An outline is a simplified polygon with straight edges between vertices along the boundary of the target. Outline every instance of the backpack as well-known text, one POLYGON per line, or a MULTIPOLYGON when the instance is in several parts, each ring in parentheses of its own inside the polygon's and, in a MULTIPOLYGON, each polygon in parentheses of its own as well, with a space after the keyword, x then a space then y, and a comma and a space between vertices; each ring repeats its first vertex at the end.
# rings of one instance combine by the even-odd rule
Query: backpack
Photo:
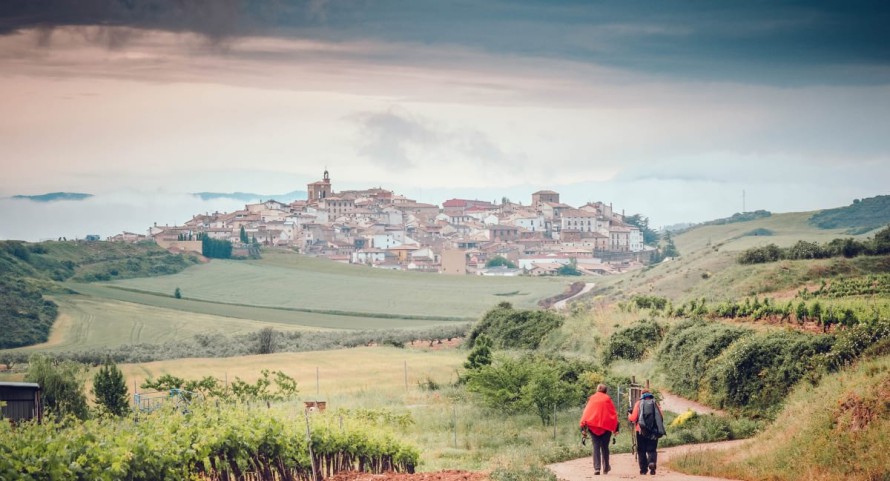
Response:
POLYGON ((652 440, 658 439, 666 434, 663 421, 663 416, 657 407, 654 398, 640 400, 639 411, 639 415, 638 424, 640 428, 640 433, 642 436, 652 440))

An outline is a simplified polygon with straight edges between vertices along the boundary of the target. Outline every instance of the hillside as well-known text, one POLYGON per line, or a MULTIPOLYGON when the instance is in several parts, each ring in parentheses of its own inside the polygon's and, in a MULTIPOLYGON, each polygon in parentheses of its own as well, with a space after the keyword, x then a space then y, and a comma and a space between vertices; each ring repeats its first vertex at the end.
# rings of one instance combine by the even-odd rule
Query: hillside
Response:
POLYGON ((820 211, 815 214, 809 219, 810 223, 822 229, 829 229, 848 228, 851 233, 861 233, 876 229, 890 224, 890 194, 871 198, 859 199, 854 200, 852 204, 848 206, 820 211))
POLYGON ((886 272, 890 269, 890 258, 884 256, 874 257, 836 258, 800 261, 790 261, 753 265, 741 265, 737 263, 738 254, 747 249, 772 244, 787 248, 801 240, 825 244, 837 238, 853 238, 865 241, 870 234, 848 235, 845 229, 820 229, 808 222, 812 212, 778 214, 743 222, 699 226, 672 237, 681 257, 637 271, 601 279, 592 295, 615 300, 635 294, 658 295, 681 301, 691 299, 724 300, 745 296, 796 288, 810 282, 819 282, 822 278, 886 272))
POLYGON ((890 359, 885 341, 882 355, 825 378, 816 386, 802 382, 787 401, 784 409, 772 426, 741 447, 721 453, 693 454, 677 460, 673 465, 687 473, 747 480, 878 480, 887 479, 890 473, 887 462, 887 434, 890 429, 890 359))
POLYGON ((58 306, 46 295, 71 293, 70 289, 62 285, 62 281, 71 280, 83 282, 168 274, 180 271, 198 262, 198 258, 192 255, 172 254, 154 244, 121 244, 101 242, 48 242, 33 244, 14 241, 0 242, 0 321, 0 331, 5 334, 0 340, 0 349, 23 346, 47 341, 50 329, 58 313, 58 306))

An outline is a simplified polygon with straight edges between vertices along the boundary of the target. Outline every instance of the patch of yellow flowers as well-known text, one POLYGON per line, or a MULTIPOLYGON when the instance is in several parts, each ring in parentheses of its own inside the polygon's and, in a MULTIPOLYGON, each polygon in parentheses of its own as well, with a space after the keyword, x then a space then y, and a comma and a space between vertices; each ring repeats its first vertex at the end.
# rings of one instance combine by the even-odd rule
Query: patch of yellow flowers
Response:
POLYGON ((690 409, 676 418, 670 423, 670 427, 676 427, 681 426, 693 418, 697 417, 697 413, 691 409, 690 409))

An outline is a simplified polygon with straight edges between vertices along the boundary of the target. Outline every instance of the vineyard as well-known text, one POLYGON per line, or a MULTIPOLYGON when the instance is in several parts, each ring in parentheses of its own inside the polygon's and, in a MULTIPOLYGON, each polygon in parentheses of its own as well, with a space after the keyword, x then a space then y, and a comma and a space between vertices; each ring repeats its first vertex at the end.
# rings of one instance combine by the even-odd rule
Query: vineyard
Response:
POLYGON ((806 288, 801 289, 797 296, 806 299, 819 297, 832 298, 839 298, 859 296, 883 296, 890 297, 890 274, 881 274, 851 278, 836 279, 829 282, 823 281, 820 287, 815 291, 810 291, 806 288))
MULTIPOLYGON (((668 299, 654 296, 635 296, 629 305, 675 318, 700 317, 700 318, 763 321, 778 323, 793 322, 802 325, 808 322, 814 323, 827 331, 833 326, 838 325, 848 328, 860 324, 873 324, 882 320, 890 319, 890 301, 885 297, 874 299, 864 299, 856 296, 885 289, 887 286, 876 281, 853 279, 849 280, 834 281, 831 286, 825 285, 817 292, 799 291, 797 300, 779 301, 766 297, 762 298, 746 298, 742 301, 726 301, 714 304, 708 304, 705 299, 691 300, 675 307, 668 299), (820 296, 832 298, 820 300, 814 298, 820 296)), ((890 276, 883 275, 877 278, 886 283, 890 276)))
POLYGON ((307 439, 307 423, 301 406, 285 405, 277 406, 218 403, 191 404, 186 411, 167 409, 122 419, 102 417, 81 422, 70 419, 50 419, 42 424, 26 423, 14 427, 6 422, 0 422, 0 479, 33 480, 63 480, 78 479, 101 480, 179 480, 188 479, 221 480, 245 479, 254 480, 308 481, 313 479, 313 466, 318 480, 347 469, 378 473, 387 471, 412 472, 419 461, 419 451, 396 439, 389 426, 369 422, 367 416, 349 416, 348 412, 329 415, 314 413, 310 416, 311 444, 307 439))

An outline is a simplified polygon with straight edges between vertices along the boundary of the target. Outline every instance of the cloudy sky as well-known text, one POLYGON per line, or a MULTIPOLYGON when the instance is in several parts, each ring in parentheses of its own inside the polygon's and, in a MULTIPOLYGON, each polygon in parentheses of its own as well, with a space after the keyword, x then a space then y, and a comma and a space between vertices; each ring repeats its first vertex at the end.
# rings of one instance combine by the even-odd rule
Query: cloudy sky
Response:
POLYGON ((96 193, 89 201, 44 204, 0 198, 0 238, 41 238, 144 230, 151 222, 180 223, 196 212, 235 209, 237 202, 202 202, 186 194, 200 191, 278 193, 302 190, 328 167, 336 189, 383 186, 432 204, 456 196, 529 202, 533 190, 554 189, 571 205, 600 199, 628 212, 648 215, 655 226, 723 217, 742 210, 742 190, 746 191, 746 210, 799 211, 847 205, 854 199, 890 192, 890 6, 880 1, 663 1, 434 0, 4 0, 0 6, 0 197, 61 191, 96 193))

